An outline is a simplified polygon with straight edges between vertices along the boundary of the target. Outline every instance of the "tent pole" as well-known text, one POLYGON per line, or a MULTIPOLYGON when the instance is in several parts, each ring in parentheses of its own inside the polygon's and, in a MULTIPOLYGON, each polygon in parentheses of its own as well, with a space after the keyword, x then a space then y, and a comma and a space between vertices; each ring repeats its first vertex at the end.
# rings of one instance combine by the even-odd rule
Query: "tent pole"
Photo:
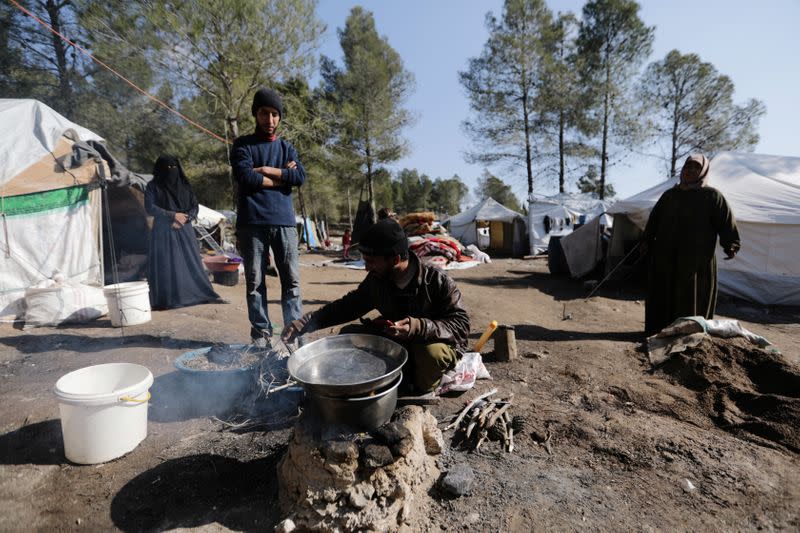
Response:
POLYGON ((595 293, 611 276, 634 252, 638 250, 640 246, 642 241, 640 241, 631 250, 595 287, 585 299, 584 302, 588 301, 595 293))

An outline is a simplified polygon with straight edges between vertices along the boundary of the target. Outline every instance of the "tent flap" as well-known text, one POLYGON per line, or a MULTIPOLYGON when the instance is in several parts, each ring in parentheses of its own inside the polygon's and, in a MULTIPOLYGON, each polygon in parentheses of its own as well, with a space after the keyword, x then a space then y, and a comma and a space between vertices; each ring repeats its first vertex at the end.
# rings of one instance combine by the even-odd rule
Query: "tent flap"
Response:
POLYGON ((3 126, 0 130, 0 189, 15 176, 27 168, 32 162, 37 161, 54 151, 59 140, 68 131, 73 141, 103 141, 102 137, 68 120, 43 103, 30 99, 0 99, 0 114, 3 126))

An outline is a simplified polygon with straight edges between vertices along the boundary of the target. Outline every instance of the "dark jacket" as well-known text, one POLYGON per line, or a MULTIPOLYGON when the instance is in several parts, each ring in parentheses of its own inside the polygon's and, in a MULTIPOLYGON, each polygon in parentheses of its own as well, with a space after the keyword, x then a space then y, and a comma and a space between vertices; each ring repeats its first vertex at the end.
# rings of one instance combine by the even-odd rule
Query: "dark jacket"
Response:
POLYGON ((295 149, 289 142, 279 138, 271 142, 255 133, 237 138, 231 151, 231 161, 234 176, 238 185, 237 226, 254 225, 295 226, 295 217, 291 194, 293 186, 301 186, 305 180, 305 172, 295 149), (266 189, 262 186, 263 176, 252 169, 264 166, 268 166, 282 169, 283 186, 266 189), (297 163, 295 170, 284 168, 291 160, 297 163))
POLYGON ((457 348, 466 349, 470 327, 469 317, 463 305, 461 294, 454 281, 440 269, 422 264, 413 252, 408 255, 410 263, 417 268, 417 274, 405 289, 400 289, 390 280, 382 279, 370 272, 358 287, 343 297, 300 319, 297 324, 300 334, 353 321, 376 308, 385 319, 398 321, 406 317, 416 318, 409 342, 445 343, 457 348))

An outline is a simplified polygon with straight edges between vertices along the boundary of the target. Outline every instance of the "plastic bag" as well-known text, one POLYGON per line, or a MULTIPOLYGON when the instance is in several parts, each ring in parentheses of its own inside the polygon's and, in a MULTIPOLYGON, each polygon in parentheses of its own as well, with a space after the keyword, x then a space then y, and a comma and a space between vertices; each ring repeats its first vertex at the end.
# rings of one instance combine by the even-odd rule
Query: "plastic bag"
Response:
POLYGON ((46 280, 35 287, 27 289, 25 293, 25 329, 38 326, 56 326, 62 324, 87 322, 98 318, 108 313, 108 306, 102 288, 90 286, 75 282, 63 281, 59 275, 55 275, 53 280, 46 280))
POLYGON ((465 391, 473 388, 477 379, 492 379, 483 363, 481 354, 476 352, 468 352, 463 355, 454 368, 443 375, 439 386, 436 390, 437 395, 452 391, 465 391))
POLYGON ((466 249, 473 258, 475 260, 482 263, 492 263, 490 256, 484 252, 480 251, 476 245, 472 244, 466 247, 466 249))

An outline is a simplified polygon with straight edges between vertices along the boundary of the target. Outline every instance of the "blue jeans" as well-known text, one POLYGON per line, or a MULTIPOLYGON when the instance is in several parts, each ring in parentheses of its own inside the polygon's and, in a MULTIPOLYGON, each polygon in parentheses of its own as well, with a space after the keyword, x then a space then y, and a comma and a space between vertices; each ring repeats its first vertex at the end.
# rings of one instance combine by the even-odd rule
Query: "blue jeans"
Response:
POLYGON ((248 309, 248 315, 251 325, 251 338, 270 337, 273 332, 267 309, 267 287, 265 278, 268 262, 270 247, 272 250, 281 285, 281 304, 284 326, 302 316, 302 303, 300 289, 299 256, 298 251, 298 235, 295 227, 272 226, 242 226, 237 229, 237 237, 244 264, 246 283, 246 297, 248 309))

